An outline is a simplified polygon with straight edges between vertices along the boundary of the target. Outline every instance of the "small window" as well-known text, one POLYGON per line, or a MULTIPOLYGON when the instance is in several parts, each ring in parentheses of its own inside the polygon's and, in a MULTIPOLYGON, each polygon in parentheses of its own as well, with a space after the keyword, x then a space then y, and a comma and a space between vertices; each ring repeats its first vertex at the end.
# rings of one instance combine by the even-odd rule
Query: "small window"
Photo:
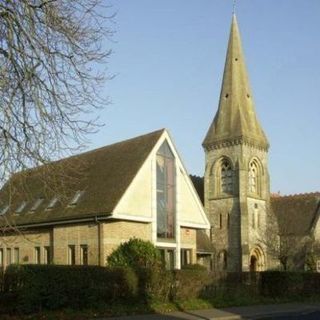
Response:
POLYGON ((58 199, 59 198, 56 197, 52 198, 48 205, 46 209, 47 210, 53 209, 56 205, 58 201, 58 199))
POLYGON ((27 203, 26 201, 23 201, 20 206, 16 209, 15 213, 21 213, 24 209, 26 207, 27 203))
POLYGON ((210 240, 212 241, 213 240, 214 232, 214 227, 211 227, 210 230, 210 240))
POLYGON ((41 248, 39 247, 35 247, 34 250, 34 255, 35 253, 34 260, 35 264, 40 264, 41 262, 41 248))
POLYGON ((256 214, 255 209, 252 213, 252 227, 255 228, 256 228, 256 220, 255 216, 256 214))
POLYGON ((75 259, 76 261, 75 257, 76 259, 75 253, 76 255, 75 249, 75 245, 69 245, 68 248, 68 264, 70 265, 74 265, 76 264, 75 259))
POLYGON ((183 266, 188 265, 192 263, 191 258, 191 249, 181 249, 181 266, 183 266))
POLYGON ((0 212, 0 216, 6 214, 7 213, 9 209, 9 205, 7 205, 3 207, 0 212))
POLYGON ((44 199, 42 198, 38 198, 40 199, 37 199, 33 205, 30 210, 31 212, 35 212, 39 207, 43 201, 44 199))
POLYGON ((50 246, 45 246, 44 249, 44 263, 47 264, 51 264, 52 260, 51 262, 51 250, 50 246))
POLYGON ((70 202, 69 204, 70 206, 74 206, 78 204, 77 203, 79 202, 79 200, 83 194, 85 192, 83 191, 78 190, 75 194, 73 198, 70 202))
POLYGON ((222 229, 223 225, 222 216, 221 212, 219 215, 219 228, 222 229))
POLYGON ((20 262, 19 259, 20 261, 19 254, 19 248, 14 248, 14 263, 18 264, 20 262))
POLYGON ((6 264, 9 265, 12 263, 12 255, 11 248, 7 248, 7 252, 6 250, 7 254, 7 259, 6 264))
POLYGON ((82 245, 80 246, 81 260, 81 264, 84 265, 88 265, 88 245, 82 245))
POLYGON ((167 270, 173 270, 174 268, 174 261, 175 251, 171 249, 159 249, 162 262, 164 266, 167 270))

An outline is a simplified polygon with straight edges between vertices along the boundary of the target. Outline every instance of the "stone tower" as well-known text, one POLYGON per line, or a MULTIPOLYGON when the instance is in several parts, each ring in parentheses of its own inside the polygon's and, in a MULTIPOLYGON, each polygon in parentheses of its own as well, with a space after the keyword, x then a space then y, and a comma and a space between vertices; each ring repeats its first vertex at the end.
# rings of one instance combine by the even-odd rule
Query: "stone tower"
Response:
POLYGON ((206 157, 205 182, 205 208, 211 224, 211 236, 216 252, 214 262, 215 269, 233 271, 257 271, 266 269, 268 261, 264 244, 266 233, 267 214, 269 206, 269 178, 267 160, 269 144, 265 134, 257 118, 244 59, 236 16, 233 15, 222 85, 218 110, 203 142, 206 157))

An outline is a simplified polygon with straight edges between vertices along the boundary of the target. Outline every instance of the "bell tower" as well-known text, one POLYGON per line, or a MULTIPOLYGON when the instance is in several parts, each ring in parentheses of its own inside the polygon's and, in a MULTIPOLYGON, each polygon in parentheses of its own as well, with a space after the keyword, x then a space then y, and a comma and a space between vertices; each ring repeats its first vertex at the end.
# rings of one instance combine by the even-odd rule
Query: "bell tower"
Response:
POLYGON ((252 93, 246 68, 236 16, 233 15, 218 109, 203 142, 206 165, 204 178, 205 198, 205 209, 211 224, 211 236, 216 252, 214 261, 215 269, 233 271, 265 270, 267 264, 266 250, 261 239, 265 238, 267 218, 267 213, 269 206, 269 178, 267 158, 269 143, 256 115, 252 93))

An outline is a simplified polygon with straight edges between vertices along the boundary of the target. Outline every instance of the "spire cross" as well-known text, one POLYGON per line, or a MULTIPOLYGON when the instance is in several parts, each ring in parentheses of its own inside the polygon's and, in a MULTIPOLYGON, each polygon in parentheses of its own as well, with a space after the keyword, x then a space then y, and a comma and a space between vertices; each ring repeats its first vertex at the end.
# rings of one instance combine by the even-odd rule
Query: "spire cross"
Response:
POLYGON ((233 9, 232 13, 235 14, 236 6, 236 0, 233 0, 233 9))

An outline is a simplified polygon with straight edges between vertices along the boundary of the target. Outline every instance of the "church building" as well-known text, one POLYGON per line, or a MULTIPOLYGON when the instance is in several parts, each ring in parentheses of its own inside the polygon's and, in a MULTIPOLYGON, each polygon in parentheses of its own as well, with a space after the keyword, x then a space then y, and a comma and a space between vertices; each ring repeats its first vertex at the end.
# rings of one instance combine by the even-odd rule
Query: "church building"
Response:
POLYGON ((196 230, 206 231, 211 228, 201 202, 168 132, 163 129, 151 133, 65 159, 43 166, 18 173, 12 177, 0 192, 1 205, 0 214, 1 231, 0 242, 0 265, 5 267, 12 263, 61 264, 105 265, 107 256, 123 242, 133 238, 138 238, 150 241, 159 248, 167 268, 179 268, 185 264, 196 263, 196 230))
POLYGON ((150 241, 159 249, 166 267, 179 269, 185 264, 200 263, 212 270, 237 272, 242 271, 261 271, 280 267, 302 269, 314 262, 315 252, 320 253, 320 193, 289 196, 271 195, 268 166, 269 143, 257 116, 245 62, 237 20, 233 15, 218 109, 204 139, 205 167, 204 177, 189 176, 168 131, 164 129, 14 174, 0 191, 0 266, 5 267, 13 263, 106 265, 107 256, 122 243, 132 238, 139 238, 150 241))

